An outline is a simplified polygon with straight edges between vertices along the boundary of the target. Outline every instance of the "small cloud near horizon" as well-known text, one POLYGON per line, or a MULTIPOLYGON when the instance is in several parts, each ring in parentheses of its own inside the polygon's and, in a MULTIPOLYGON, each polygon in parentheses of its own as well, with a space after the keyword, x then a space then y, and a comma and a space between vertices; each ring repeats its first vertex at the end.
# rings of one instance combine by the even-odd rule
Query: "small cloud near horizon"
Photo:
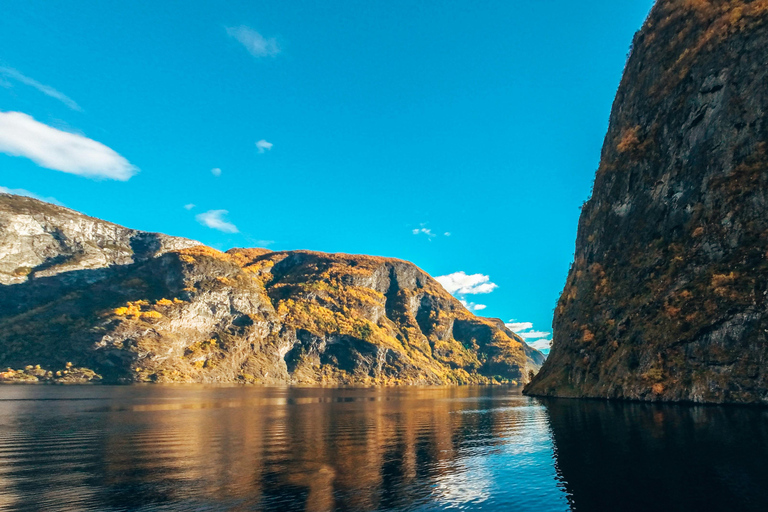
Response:
POLYGON ((273 145, 273 144, 263 139, 259 140, 255 144, 258 149, 259 154, 262 154, 272 149, 273 145))
POLYGON ((528 330, 533 328, 533 323, 529 322, 515 322, 514 320, 504 324, 510 330, 516 333, 520 331, 528 330))
POLYGON ((226 33, 241 44, 251 55, 258 58, 263 57, 275 56, 280 53, 280 48, 275 38, 266 38, 253 29, 244 25, 236 27, 225 27, 226 33))
POLYGON ((206 227, 227 233, 238 233, 239 231, 237 227, 232 223, 224 218, 228 214, 227 210, 219 209, 221 210, 210 210, 206 212, 198 214, 195 217, 198 222, 206 227))
POLYGON ((221 170, 220 168, 214 168, 210 170, 213 176, 217 177, 221 176, 222 171, 221 170))
POLYGON ((506 323, 505 326, 519 336, 524 339, 529 346, 545 353, 548 353, 552 340, 547 338, 552 334, 549 332, 533 330, 533 322, 521 322, 513 319, 506 323))
MULTIPOLYGON (((54 88, 41 83, 25 75, 13 68, 0 66, 0 77, 17 81, 23 84, 34 88, 40 92, 61 102, 69 108, 76 111, 82 111, 81 107, 73 100, 64 94, 54 88)), ((5 84, 11 85, 11 83, 6 79, 5 84)))
POLYGON ((434 278, 452 295, 464 295, 485 294, 490 293, 499 286, 490 281, 490 277, 482 274, 475 274, 469 275, 462 271, 434 278))
POLYGON ((471 302, 469 302, 463 299, 459 299, 462 305, 470 311, 479 311, 483 310, 487 308, 487 306, 483 304, 478 304, 471 302))
POLYGON ((527 344, 531 347, 544 353, 548 353, 551 347, 552 340, 548 339, 541 339, 528 343, 527 344))
POLYGON ((531 330, 533 331, 529 331, 517 332, 516 334, 525 339, 542 338, 550 335, 550 332, 540 331, 535 331, 531 330))
POLYGON ((81 135, 60 130, 37 121, 29 115, 19 112, 0 112, 0 152, 13 156, 26 157, 42 167, 92 179, 107 179, 126 181, 139 172, 138 168, 134 166, 125 158, 104 144, 81 135))
POLYGON ((184 207, 186 210, 190 210, 194 208, 196 205, 192 203, 191 203, 184 205, 184 207))

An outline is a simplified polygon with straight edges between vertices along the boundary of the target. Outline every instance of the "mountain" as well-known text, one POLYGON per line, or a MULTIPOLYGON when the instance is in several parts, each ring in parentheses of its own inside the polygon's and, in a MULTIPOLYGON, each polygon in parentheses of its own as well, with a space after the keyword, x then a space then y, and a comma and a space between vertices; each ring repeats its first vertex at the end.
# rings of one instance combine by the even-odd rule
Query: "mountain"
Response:
POLYGON ((274 252, 264 249, 232 249, 224 253, 191 240, 132 230, 27 197, 0 194, 0 364, 10 369, 0 374, 0 381, 198 382, 284 384, 372 385, 522 382, 543 363, 543 356, 506 328, 501 320, 475 317, 427 274, 409 262, 388 258, 299 251, 274 252))
POLYGON ((634 42, 613 107, 591 199, 582 208, 573 263, 555 312, 553 349, 542 369, 525 391, 533 395, 675 401, 755 403, 768 403, 768 316, 765 309, 768 290, 768 56, 768 1, 658 0, 634 42))

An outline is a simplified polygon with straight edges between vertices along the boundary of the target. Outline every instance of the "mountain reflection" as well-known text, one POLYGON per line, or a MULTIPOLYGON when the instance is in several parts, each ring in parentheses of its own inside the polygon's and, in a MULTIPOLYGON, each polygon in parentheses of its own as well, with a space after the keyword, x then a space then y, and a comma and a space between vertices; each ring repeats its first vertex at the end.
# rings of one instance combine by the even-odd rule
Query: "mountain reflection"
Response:
POLYGON ((660 510, 680 511, 727 510, 768 510, 768 467, 765 463, 768 452, 768 410, 744 407, 641 404, 575 400, 546 400, 545 404, 550 418, 558 470, 568 492, 570 505, 576 510, 637 511, 660 510))
POLYGON ((519 510, 543 510, 534 506, 546 499, 559 510, 568 508, 562 491, 557 485, 544 409, 509 389, 472 387, 446 388, 331 390, 325 389, 188 388, 155 386, 143 387, 13 388, 11 399, 0 402, 0 508, 14 510, 260 510, 344 511, 439 509, 453 506, 494 509, 503 505, 516 505, 519 510), (535 482, 534 492, 526 491, 525 473, 535 482))

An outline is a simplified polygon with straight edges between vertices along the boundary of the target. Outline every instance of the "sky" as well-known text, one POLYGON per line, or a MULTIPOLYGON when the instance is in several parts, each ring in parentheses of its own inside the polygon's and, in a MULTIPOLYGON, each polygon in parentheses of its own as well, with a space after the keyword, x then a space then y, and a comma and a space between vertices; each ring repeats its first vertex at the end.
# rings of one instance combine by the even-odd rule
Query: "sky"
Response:
POLYGON ((501 318, 536 347, 548 347, 553 312, 572 260, 580 207, 589 196, 612 103, 631 41, 652 6, 652 0, 530 1, 235 1, 144 1, 120 2, 27 0, 5 2, 0 20, 0 191, 32 195, 132 228, 192 238, 219 249, 260 246, 275 250, 303 249, 394 257, 411 261, 432 275, 478 315, 501 318))

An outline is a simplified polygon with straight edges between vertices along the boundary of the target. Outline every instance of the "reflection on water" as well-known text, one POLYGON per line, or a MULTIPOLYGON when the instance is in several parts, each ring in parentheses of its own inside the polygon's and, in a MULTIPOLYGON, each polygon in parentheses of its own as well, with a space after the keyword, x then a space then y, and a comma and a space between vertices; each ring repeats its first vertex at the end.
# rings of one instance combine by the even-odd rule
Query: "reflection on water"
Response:
POLYGON ((416 510, 473 509, 568 510, 568 503, 554 468, 552 447, 545 409, 511 389, 474 387, 399 389, 288 389, 177 387, 5 387, 0 387, 0 510, 309 510, 416 510))
POLYGON ((768 410, 747 407, 725 406, 660 405, 633 403, 611 403, 599 401, 554 400, 546 402, 556 450, 557 464, 575 510, 670 511, 767 511, 768 505, 768 410))
POLYGON ((768 451, 768 413, 757 409, 619 404, 585 401, 539 401, 522 397, 516 389, 475 387, 396 389, 276 389, 233 387, 54 387, 0 386, 0 510, 92 511, 263 510, 271 511, 468 510, 767 510, 768 471, 763 463, 768 451))

